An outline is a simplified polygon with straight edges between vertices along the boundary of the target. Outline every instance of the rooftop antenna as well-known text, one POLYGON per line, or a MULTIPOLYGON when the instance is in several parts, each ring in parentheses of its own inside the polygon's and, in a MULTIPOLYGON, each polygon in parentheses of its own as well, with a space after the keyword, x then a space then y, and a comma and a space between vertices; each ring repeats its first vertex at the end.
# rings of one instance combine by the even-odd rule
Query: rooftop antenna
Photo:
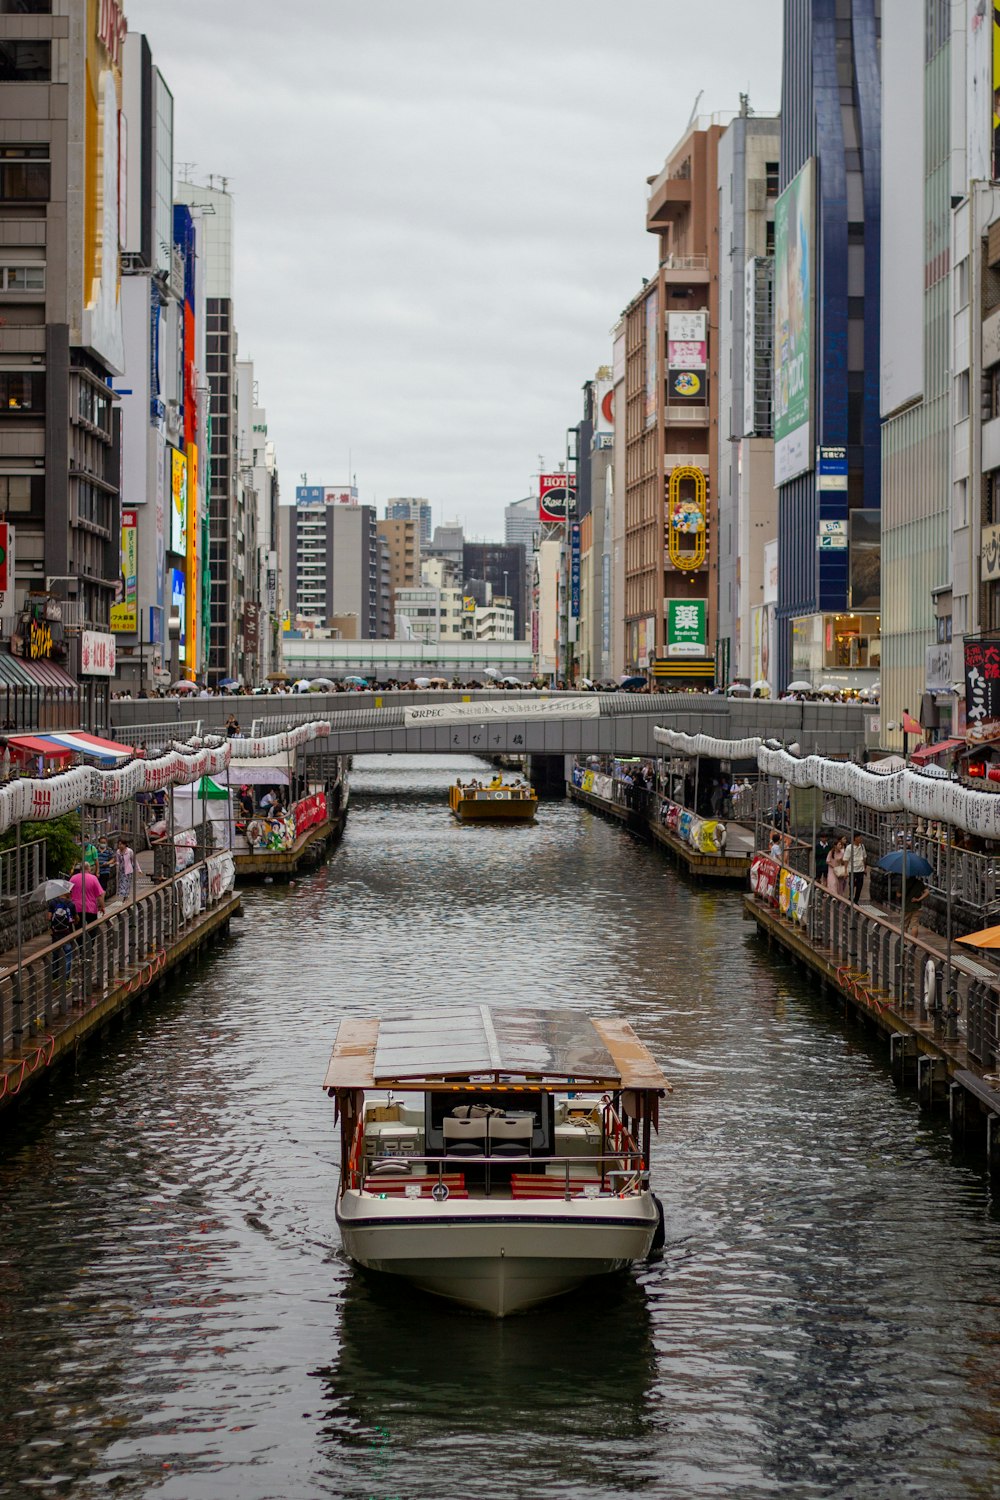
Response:
POLYGON ((193 161, 179 161, 177 164, 180 175, 180 180, 185 183, 191 183, 191 175, 197 163, 193 161))
POLYGON ((697 95, 694 104, 690 117, 685 128, 685 133, 692 127, 697 117, 698 109, 700 103, 703 96, 704 90, 700 90, 697 95))

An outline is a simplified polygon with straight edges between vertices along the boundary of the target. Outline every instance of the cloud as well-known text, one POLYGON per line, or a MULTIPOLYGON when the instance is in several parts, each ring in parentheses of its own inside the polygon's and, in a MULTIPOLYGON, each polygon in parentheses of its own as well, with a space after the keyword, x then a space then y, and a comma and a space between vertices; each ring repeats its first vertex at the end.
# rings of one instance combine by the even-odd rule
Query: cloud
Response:
POLYGON ((590 0, 420 0, 295 0, 282 6, 267 0, 126 0, 130 28, 144 31, 175 99, 175 160, 193 162, 192 180, 228 177, 236 206, 236 315, 241 355, 252 357, 288 497, 303 470, 313 482, 341 482, 350 461, 365 501, 413 493, 430 497, 437 521, 458 515, 477 536, 502 536, 504 505, 526 494, 540 453, 553 462, 564 450, 566 428, 580 418, 582 383, 611 358, 610 328, 655 265, 656 241, 644 231, 646 183, 683 132, 699 89, 704 110, 735 108, 744 89, 762 113, 779 98, 781 0, 631 1, 613 7, 590 0))

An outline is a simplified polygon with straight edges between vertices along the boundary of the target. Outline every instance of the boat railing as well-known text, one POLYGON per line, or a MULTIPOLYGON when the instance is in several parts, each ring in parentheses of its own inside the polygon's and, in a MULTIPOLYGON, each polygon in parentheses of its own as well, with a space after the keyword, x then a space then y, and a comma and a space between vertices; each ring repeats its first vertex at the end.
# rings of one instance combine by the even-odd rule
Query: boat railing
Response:
POLYGON ((565 1201, 587 1196, 586 1187, 592 1186, 620 1197, 633 1196, 649 1188, 649 1172, 639 1150, 606 1151, 596 1155, 573 1154, 565 1156, 557 1155, 433 1155, 365 1153, 360 1158, 360 1174, 349 1176, 350 1185, 359 1187, 394 1168, 398 1176, 409 1176, 414 1165, 434 1169, 434 1173, 414 1174, 413 1181, 417 1183, 424 1177, 436 1174, 438 1187, 446 1188, 445 1177, 466 1168, 486 1167, 485 1185, 487 1196, 491 1195, 490 1170, 497 1167, 515 1170, 519 1168, 534 1169, 540 1180, 559 1181, 555 1174, 537 1172, 538 1167, 561 1166, 565 1201), (598 1167, 599 1176, 583 1184, 571 1174, 581 1166, 598 1167))

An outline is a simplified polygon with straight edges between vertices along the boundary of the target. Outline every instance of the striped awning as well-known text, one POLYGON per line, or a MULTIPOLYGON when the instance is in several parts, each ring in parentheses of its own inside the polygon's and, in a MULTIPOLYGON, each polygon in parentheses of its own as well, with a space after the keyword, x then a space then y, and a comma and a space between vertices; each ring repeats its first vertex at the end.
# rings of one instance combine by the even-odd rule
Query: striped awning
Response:
POLYGON ((20 664, 26 672, 33 685, 45 688, 53 688, 76 693, 79 689, 79 684, 61 666, 47 659, 26 659, 20 664))
POLYGON ((7 741, 8 747, 16 753, 40 756, 53 759, 65 759, 77 755, 97 760, 106 764, 112 764, 136 754, 132 747, 97 737, 80 730, 43 732, 30 735, 12 736, 7 741))

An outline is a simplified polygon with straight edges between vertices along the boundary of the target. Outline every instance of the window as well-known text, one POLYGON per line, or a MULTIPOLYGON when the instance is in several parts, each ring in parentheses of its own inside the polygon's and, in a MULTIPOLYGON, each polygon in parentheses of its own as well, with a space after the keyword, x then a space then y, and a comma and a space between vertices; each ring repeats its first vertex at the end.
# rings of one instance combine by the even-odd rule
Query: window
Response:
POLYGON ((779 162, 765 162, 765 173, 766 197, 777 197, 779 193, 780 167, 779 162))
POLYGON ((963 370, 958 375, 955 382, 955 421, 959 422, 968 418, 970 407, 970 375, 968 370, 963 370))
POLYGON ((768 220, 766 224, 765 251, 767 256, 773 256, 775 249, 775 228, 773 220, 768 220))
POLYGON ((958 264, 955 269, 955 312, 960 311, 968 305, 969 299, 969 259, 966 255, 958 264))
POLYGON ((44 202, 48 200, 50 189, 50 166, 48 145, 9 145, 0 147, 0 202, 30 201, 44 202))
POLYGON ((79 480, 77 490, 77 518, 110 533, 111 525, 111 495, 87 481, 79 480))
POLYGON ((936 639, 939 644, 944 644, 952 641, 952 615, 938 617, 936 621, 936 639))
POLYGON ((45 265, 41 263, 30 263, 32 264, 0 266, 0 290, 7 292, 40 292, 45 290, 45 265))
POLYGON ((52 14, 52 0, 0 0, 0 14, 52 14))
POLYGON ((47 41, 23 40, 6 40, 0 40, 0 82, 20 82, 49 81, 51 77, 51 43, 47 41))
POLYGON ((40 516, 44 514, 44 498, 45 480, 43 475, 27 476, 0 476, 0 512, 10 516, 33 514, 40 516))
POLYGON ((106 433, 110 432, 110 397, 86 380, 81 380, 79 385, 78 406, 78 415, 84 421, 106 433))
POLYGON ((0 370, 0 415, 36 412, 41 413, 45 411, 45 376, 39 373, 0 370))

